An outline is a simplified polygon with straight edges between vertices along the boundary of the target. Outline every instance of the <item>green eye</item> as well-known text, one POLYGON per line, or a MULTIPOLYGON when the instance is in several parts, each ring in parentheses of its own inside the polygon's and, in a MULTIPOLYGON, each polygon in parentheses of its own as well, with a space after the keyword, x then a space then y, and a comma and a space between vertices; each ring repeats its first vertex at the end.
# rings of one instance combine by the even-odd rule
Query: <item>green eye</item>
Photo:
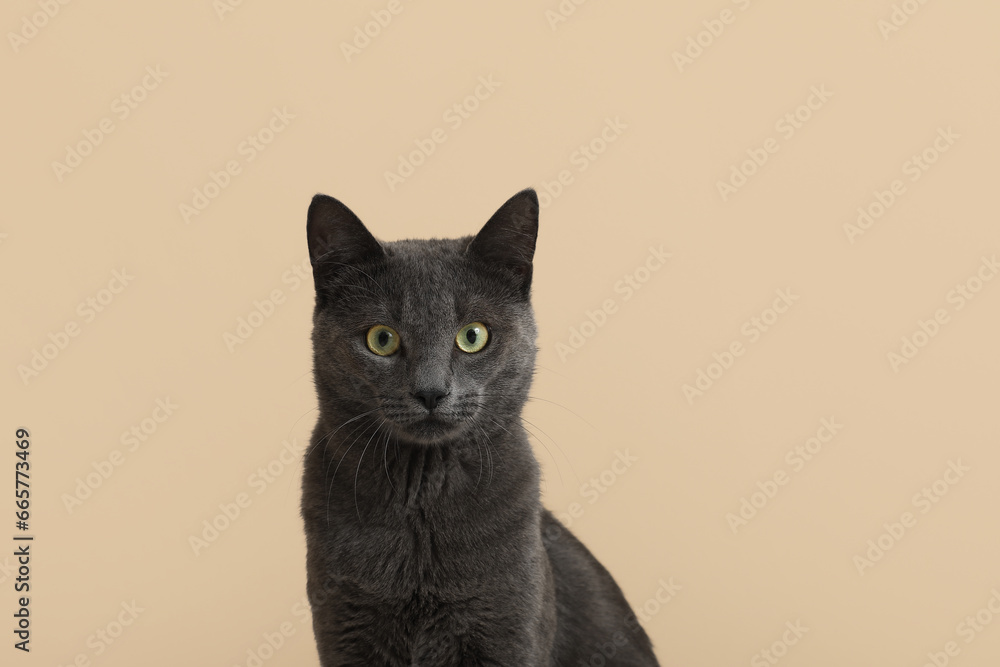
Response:
POLYGON ((469 353, 474 353, 483 349, 488 341, 488 330, 485 324, 481 322, 473 322, 462 327, 459 331, 456 337, 456 345, 463 351, 469 353))
POLYGON ((389 356, 396 352, 400 343, 400 338, 398 333, 390 327, 380 324, 372 327, 368 332, 366 336, 366 342, 369 349, 374 353, 380 356, 389 356))

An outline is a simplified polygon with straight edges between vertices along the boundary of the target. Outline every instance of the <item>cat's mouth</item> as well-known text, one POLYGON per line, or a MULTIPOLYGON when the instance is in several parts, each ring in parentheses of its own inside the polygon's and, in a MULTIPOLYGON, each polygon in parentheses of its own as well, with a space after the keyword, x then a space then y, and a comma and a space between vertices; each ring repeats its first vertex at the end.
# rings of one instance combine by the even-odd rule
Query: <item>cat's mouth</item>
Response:
POLYGON ((434 444, 444 441, 457 434, 462 428, 462 422, 435 413, 431 413, 422 417, 403 424, 397 424, 397 429, 403 437, 413 440, 421 444, 434 444))

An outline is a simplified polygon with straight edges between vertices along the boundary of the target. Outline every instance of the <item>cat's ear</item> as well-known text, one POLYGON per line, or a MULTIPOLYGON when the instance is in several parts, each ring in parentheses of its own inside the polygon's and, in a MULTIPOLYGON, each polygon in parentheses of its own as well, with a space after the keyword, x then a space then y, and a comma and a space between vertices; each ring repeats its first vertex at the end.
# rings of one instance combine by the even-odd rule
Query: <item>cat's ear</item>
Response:
POLYGON ((537 195, 533 189, 528 188, 514 195, 496 211, 470 243, 466 251, 471 256, 483 261, 503 267, 511 274, 517 285, 526 295, 529 290, 532 276, 532 263, 536 242, 538 228, 539 206, 537 195))
POLYGON ((308 210, 307 219, 307 237, 310 258, 317 281, 322 276, 330 275, 341 268, 379 260, 385 257, 383 248, 356 215, 346 206, 338 200, 323 194, 317 194, 313 198, 308 210))

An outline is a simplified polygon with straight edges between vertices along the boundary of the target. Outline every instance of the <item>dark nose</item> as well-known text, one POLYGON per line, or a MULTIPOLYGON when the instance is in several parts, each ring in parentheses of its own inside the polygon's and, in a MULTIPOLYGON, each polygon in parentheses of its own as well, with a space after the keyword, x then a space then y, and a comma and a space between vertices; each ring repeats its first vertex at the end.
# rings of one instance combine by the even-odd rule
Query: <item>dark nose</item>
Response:
POLYGON ((448 393, 447 391, 439 389, 425 389, 415 392, 413 395, 430 411, 434 410, 440 400, 445 397, 448 393))

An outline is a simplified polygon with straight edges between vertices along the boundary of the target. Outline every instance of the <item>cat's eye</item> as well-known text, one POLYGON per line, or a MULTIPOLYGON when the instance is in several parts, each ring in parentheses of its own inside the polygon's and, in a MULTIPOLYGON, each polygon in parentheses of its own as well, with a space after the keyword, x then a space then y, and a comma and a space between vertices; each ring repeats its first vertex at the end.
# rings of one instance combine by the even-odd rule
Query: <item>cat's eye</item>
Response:
POLYGON ((369 349, 374 353, 380 356, 389 356, 396 352, 399 347, 400 341, 399 335, 393 328, 380 324, 370 328, 366 336, 366 342, 369 349))
POLYGON ((456 337, 456 345, 463 351, 469 353, 474 353, 483 349, 487 343, 489 335, 486 325, 477 321, 466 325, 461 328, 456 337))

